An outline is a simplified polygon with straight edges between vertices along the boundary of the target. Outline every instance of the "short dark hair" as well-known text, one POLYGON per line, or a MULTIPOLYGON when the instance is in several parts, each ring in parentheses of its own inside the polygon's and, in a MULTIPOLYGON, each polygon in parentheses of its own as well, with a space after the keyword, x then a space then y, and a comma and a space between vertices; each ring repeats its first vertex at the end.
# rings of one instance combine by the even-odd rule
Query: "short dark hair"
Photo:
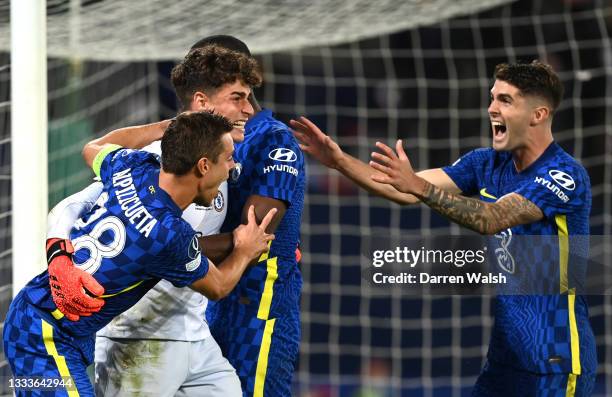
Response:
POLYGON ((215 45, 208 46, 190 51, 182 61, 172 69, 171 80, 183 109, 188 106, 194 93, 199 90, 211 96, 218 89, 224 85, 239 80, 251 87, 257 87, 261 84, 262 78, 258 63, 250 56, 215 45))
MULTIPOLYGON (((190 51, 195 49, 202 48, 209 45, 217 45, 246 55, 251 57, 251 53, 246 43, 234 36, 228 35, 213 35, 201 39, 191 47, 190 51)), ((261 108, 256 99, 254 93, 250 93, 249 100, 256 111, 259 111, 261 108)))
POLYGON ((209 45, 217 45, 224 48, 244 54, 251 57, 251 53, 247 45, 241 40, 233 36, 227 35, 213 35, 201 39, 197 42, 191 47, 190 51, 208 46, 209 45))
POLYGON ((222 135, 231 131, 233 127, 231 123, 227 118, 209 111, 189 112, 180 114, 170 123, 161 140, 162 158, 162 167, 165 172, 181 176, 188 173, 203 156, 215 163, 223 148, 221 140, 222 135))
POLYGON ((525 95, 529 95, 538 96, 546 100, 552 107, 553 112, 557 109, 561 101, 564 89, 560 79, 551 66, 537 60, 535 60, 530 63, 516 63, 510 64, 506 63, 498 64, 495 69, 494 78, 500 80, 507 82, 516 87, 525 95))

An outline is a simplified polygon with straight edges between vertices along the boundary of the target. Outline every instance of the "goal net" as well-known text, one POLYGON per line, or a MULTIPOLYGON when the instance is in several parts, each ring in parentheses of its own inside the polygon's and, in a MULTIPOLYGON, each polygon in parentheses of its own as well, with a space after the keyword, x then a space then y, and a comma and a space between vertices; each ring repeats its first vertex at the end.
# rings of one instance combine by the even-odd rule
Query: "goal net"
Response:
MULTIPOLYGON (((542 0, 498 1, 317 1, 213 2, 205 7, 195 0, 182 2, 155 0, 144 3, 101 0, 48 0, 49 206, 86 184, 91 176, 80 160, 80 149, 91 137, 121 126, 152 121, 175 114, 176 104, 168 76, 172 66, 196 40, 209 34, 233 34, 245 41, 261 61, 265 75, 257 98, 285 121, 299 115, 307 115, 354 156, 367 161, 377 139, 390 144, 402 137, 415 169, 447 166, 472 148, 490 146, 490 128, 486 112, 493 69, 498 62, 545 60, 557 69, 567 91, 553 125, 555 140, 586 167, 591 178, 593 197, 591 234, 612 234, 612 4, 604 0, 551 2, 542 0)), ((471 297, 426 295, 415 297, 400 292, 379 296, 362 281, 361 247, 377 236, 401 237, 405 232, 426 235, 455 235, 461 231, 423 206, 400 207, 356 189, 349 181, 310 160, 301 239, 303 251, 302 339, 294 394, 302 396, 467 396, 483 364, 491 329, 493 300, 489 297, 471 297)), ((10 297, 10 124, 8 18, 0 19, 0 79, 0 276, 0 312, 3 320, 10 297)), ((599 363, 596 396, 612 395, 612 298, 608 295, 589 296, 591 322, 596 335, 599 363)), ((610 245, 594 247, 610 258, 610 245)), ((0 375, 9 375, 3 360, 0 375)))

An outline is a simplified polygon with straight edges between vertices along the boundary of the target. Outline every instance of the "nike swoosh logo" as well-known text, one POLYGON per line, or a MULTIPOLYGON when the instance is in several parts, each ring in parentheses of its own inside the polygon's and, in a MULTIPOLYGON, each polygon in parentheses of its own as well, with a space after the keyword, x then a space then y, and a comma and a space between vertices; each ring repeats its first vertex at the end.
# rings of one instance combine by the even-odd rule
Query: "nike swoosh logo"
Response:
POLYGON ((498 198, 486 192, 486 188, 482 188, 480 191, 480 194, 481 196, 493 199, 497 199, 498 198))

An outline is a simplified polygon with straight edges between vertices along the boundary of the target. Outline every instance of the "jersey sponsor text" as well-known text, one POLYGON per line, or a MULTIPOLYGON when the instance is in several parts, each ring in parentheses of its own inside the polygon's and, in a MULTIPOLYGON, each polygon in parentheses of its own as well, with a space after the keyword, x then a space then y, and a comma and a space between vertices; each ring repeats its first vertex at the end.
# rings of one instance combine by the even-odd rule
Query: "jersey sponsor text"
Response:
POLYGON ((299 173, 297 169, 291 166, 283 164, 282 165, 275 164, 268 166, 267 166, 263 168, 264 175, 265 174, 275 171, 287 172, 295 176, 297 176, 299 173))
POLYGON ((564 193, 563 193, 559 187, 548 180, 544 178, 537 176, 536 176, 534 180, 535 183, 538 183, 544 186, 552 192, 560 199, 565 203, 569 202, 569 197, 564 193))

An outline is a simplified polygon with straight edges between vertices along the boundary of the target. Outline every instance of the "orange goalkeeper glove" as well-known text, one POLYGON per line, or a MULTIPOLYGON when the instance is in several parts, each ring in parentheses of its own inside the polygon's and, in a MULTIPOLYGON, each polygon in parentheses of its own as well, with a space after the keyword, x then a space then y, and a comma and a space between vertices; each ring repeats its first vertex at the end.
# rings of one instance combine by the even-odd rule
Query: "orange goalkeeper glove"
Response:
POLYGON ((299 241, 295 251, 296 263, 300 263, 302 256, 300 248, 300 244, 299 241))
POLYGON ((74 250, 70 241, 64 239, 52 238, 47 240, 46 246, 49 280, 53 300, 56 306, 65 316, 69 321, 77 321, 82 316, 89 316, 101 310, 105 300, 93 297, 104 294, 104 289, 95 279, 92 275, 73 265, 72 256, 74 250))

